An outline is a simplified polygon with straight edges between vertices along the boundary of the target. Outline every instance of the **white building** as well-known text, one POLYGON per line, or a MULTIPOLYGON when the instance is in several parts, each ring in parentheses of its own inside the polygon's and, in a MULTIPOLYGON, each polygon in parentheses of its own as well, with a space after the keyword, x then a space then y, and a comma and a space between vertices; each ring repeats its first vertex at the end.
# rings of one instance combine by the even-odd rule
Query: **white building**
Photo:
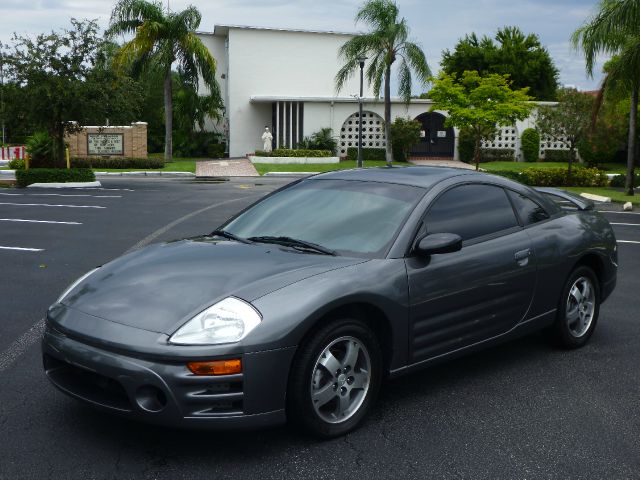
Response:
MULTIPOLYGON (((262 148, 261 135, 266 125, 274 132, 274 147, 295 147, 302 138, 328 126, 340 140, 340 155, 346 155, 347 147, 357 147, 359 75, 355 74, 338 94, 335 89, 334 78, 341 65, 337 50, 355 34, 224 25, 216 25, 212 33, 198 32, 199 36, 217 61, 217 76, 226 109, 222 123, 207 125, 227 135, 230 157, 241 157, 262 148)), ((429 100, 412 100, 408 106, 398 97, 392 100, 392 119, 400 116, 420 120, 423 125, 423 137, 412 153, 416 156, 429 157, 457 157, 456 141, 457 131, 443 126, 446 112, 429 112, 433 103, 429 100)), ((375 97, 365 80, 363 115, 363 147, 384 148, 386 140, 383 127, 384 103, 375 97)), ((503 130, 493 143, 486 145, 495 148, 512 148, 519 152, 519 134, 532 123, 530 119, 503 130)))

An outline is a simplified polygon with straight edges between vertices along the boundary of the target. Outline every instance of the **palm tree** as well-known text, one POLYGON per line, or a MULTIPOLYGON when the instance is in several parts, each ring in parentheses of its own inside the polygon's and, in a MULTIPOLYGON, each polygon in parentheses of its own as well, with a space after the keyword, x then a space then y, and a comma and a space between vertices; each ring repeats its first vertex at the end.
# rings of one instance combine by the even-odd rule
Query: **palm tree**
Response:
POLYGON ((219 86, 215 78, 216 62, 206 47, 195 33, 201 21, 201 15, 195 7, 191 6, 180 12, 163 12, 161 3, 142 0, 120 0, 113 10, 106 36, 112 37, 119 34, 135 34, 134 38, 124 44, 117 55, 115 61, 117 66, 132 65, 134 72, 146 68, 161 69, 164 76, 165 149, 165 161, 171 161, 172 155, 173 106, 172 101, 172 66, 176 61, 181 75, 197 89, 198 75, 209 89, 211 96, 220 99, 219 86))
POLYGON ((339 51, 340 56, 345 62, 335 77, 336 90, 340 91, 358 68, 360 58, 367 57, 369 62, 366 72, 367 82, 372 85, 375 95, 379 98, 381 88, 384 82, 384 95, 385 111, 384 115, 386 143, 386 160, 388 165, 392 163, 391 128, 391 99, 390 90, 391 68, 396 59, 401 60, 398 69, 399 95, 409 104, 412 88, 412 69, 417 75, 422 85, 426 85, 431 74, 425 55, 418 45, 408 40, 409 30, 405 18, 399 18, 399 9, 393 0, 369 0, 361 8, 356 15, 355 21, 365 23, 370 27, 368 32, 354 37, 343 44, 339 51))
POLYGON ((588 22, 573 33, 572 40, 574 47, 582 50, 585 56, 587 73, 592 76, 597 55, 602 53, 617 56, 616 61, 612 63, 607 74, 605 85, 613 83, 624 86, 629 93, 631 101, 629 120, 627 163, 627 172, 625 185, 626 195, 634 195, 634 168, 636 149, 636 131, 640 85, 640 0, 601 0, 598 11, 588 22))

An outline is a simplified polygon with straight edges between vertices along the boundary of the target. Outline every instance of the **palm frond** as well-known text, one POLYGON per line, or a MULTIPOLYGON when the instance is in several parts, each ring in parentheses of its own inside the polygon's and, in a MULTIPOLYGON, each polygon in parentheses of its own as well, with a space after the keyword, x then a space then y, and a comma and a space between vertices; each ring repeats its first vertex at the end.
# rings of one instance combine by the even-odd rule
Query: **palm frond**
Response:
POLYGON ((106 37, 111 37, 120 34, 130 34, 135 33, 137 28, 146 21, 162 23, 165 19, 162 8, 162 4, 158 2, 150 2, 146 0, 120 0, 114 8, 111 15, 109 27, 106 32, 106 37))

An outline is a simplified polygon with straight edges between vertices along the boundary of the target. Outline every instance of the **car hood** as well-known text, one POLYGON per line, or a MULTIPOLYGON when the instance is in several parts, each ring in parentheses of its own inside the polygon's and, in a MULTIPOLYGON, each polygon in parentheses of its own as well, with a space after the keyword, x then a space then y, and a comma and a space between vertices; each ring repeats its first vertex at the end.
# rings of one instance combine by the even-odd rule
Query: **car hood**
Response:
POLYGON ((155 245, 130 253, 103 266, 76 286, 62 302, 67 307, 78 310, 95 317, 146 330, 169 334, 202 310, 228 296, 233 296, 250 301, 308 277, 366 261, 365 259, 341 257, 306 253, 275 245, 238 243, 233 241, 215 241, 209 236, 155 245))

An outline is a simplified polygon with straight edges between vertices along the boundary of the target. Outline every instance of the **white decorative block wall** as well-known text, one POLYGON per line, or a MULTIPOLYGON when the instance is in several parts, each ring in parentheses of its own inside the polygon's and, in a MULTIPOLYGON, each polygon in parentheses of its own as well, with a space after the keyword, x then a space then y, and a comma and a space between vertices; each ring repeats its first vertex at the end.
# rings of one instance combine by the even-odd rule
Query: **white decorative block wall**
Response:
MULTIPOLYGON (((384 122, 382 118, 375 113, 368 111, 363 111, 362 120, 362 142, 363 148, 386 148, 386 139, 384 129, 384 122)), ((348 148, 358 146, 359 113, 354 113, 346 119, 342 126, 340 134, 340 151, 341 155, 346 155, 348 148)))

